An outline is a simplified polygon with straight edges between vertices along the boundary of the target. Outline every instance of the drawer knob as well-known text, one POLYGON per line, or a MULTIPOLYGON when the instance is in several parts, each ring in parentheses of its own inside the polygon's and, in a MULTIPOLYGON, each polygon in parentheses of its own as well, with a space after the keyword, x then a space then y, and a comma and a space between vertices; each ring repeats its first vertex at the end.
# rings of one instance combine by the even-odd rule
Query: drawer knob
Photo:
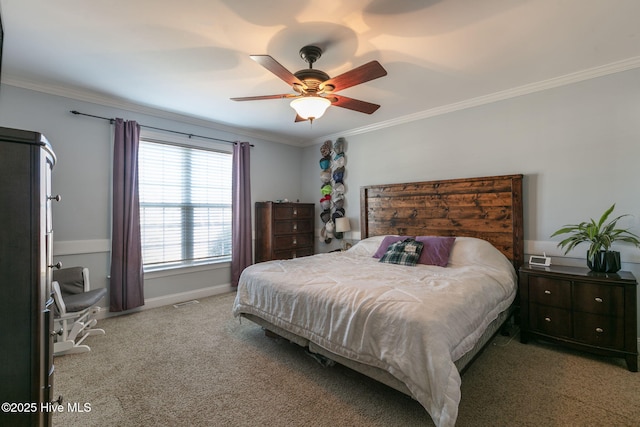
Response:
POLYGON ((602 333, 605 331, 601 328, 599 327, 594 330, 598 333, 602 333))
POLYGON ((546 317, 543 319, 547 322, 551 322, 551 318, 550 317, 546 317))
POLYGON ((293 215, 296 216, 297 216, 297 209, 294 209, 293 211, 293 215))
POLYGON ((297 239, 295 238, 293 238, 292 244, 295 245, 297 245, 297 239))
POLYGON ((595 300, 596 302, 601 303, 603 302, 603 299, 599 297, 596 297, 595 300))
POLYGON ((547 295, 551 295, 551 291, 550 290, 546 290, 543 292, 547 295))
POLYGON ((297 230, 297 223, 294 223, 293 225, 293 229, 294 231, 297 230))

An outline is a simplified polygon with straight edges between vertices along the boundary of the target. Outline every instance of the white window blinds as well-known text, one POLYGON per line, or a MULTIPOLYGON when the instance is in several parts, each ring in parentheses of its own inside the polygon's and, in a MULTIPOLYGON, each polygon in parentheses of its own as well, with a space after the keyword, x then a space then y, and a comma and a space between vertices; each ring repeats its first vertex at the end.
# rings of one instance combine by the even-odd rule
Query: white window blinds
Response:
POLYGON ((145 268, 169 267, 202 263, 228 258, 231 254, 231 203, 232 155, 228 153, 141 140, 139 152, 139 179, 142 249, 145 268))

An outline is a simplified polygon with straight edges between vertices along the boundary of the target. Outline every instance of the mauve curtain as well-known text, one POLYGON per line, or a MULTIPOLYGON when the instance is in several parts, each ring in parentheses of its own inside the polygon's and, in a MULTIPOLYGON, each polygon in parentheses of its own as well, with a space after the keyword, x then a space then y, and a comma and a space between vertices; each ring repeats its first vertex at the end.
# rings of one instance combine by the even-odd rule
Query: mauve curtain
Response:
POLYGON ((241 272, 248 266, 252 264, 252 244, 251 211, 250 172, 250 144, 247 142, 236 142, 233 147, 232 182, 232 250, 231 273, 231 283, 236 288, 241 272))
POLYGON ((128 121, 118 118, 115 123, 113 174, 112 246, 111 255, 110 286, 110 311, 124 311, 144 305, 143 282, 143 267, 141 245, 139 200, 138 187, 138 157, 140 125, 134 121, 128 121))

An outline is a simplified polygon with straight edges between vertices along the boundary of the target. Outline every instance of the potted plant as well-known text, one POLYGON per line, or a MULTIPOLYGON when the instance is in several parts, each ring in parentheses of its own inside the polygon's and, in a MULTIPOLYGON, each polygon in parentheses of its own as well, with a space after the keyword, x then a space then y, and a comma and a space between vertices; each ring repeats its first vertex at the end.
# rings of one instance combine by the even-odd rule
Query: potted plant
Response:
POLYGON ((605 224, 609 216, 615 208, 615 202, 600 218, 598 222, 592 219, 588 222, 582 222, 578 224, 570 225, 566 225, 551 235, 551 237, 564 234, 570 234, 567 238, 558 243, 558 247, 566 248, 565 255, 576 246, 583 242, 589 242, 590 246, 587 253, 587 265, 592 271, 599 272, 615 273, 621 269, 620 255, 619 251, 610 251, 611 244, 617 241, 628 242, 640 248, 640 237, 626 229, 622 229, 616 228, 617 221, 628 215, 621 215, 605 224))

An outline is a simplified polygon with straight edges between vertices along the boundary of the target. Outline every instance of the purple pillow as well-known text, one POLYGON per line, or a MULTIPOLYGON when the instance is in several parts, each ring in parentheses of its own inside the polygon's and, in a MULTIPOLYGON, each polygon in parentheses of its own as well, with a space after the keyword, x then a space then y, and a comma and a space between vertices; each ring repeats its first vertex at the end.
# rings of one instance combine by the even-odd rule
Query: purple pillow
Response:
POLYGON ((404 240, 408 238, 415 238, 415 236, 385 236, 379 247, 373 256, 373 258, 381 258, 385 253, 390 245, 399 241, 404 240))
POLYGON ((422 242, 424 246, 418 261, 419 264, 432 265, 446 267, 448 263, 451 250, 455 241, 455 237, 433 236, 416 236, 416 241, 422 242))

